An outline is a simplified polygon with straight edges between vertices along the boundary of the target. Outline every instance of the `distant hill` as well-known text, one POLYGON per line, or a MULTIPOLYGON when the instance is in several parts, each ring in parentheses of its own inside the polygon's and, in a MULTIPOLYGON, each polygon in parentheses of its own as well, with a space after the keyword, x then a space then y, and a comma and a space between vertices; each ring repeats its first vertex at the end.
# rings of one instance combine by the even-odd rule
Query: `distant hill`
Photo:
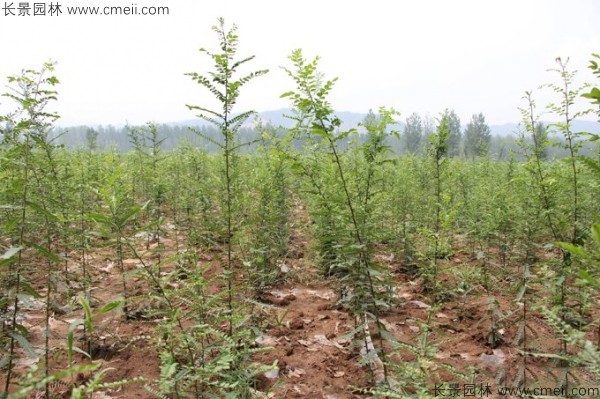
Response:
MULTIPOLYGON (((264 121, 268 121, 275 126, 282 126, 288 128, 293 126, 295 122, 284 115, 292 116, 293 114, 290 109, 280 109, 278 110, 259 112, 258 117, 264 121)), ((343 121, 341 128, 343 131, 351 128, 356 128, 364 119, 367 114, 366 113, 344 112, 336 112, 336 115, 343 121)))
MULTIPOLYGON (((572 130, 574 133, 583 132, 587 132, 600 134, 600 123, 592 121, 580 120, 574 120, 572 124, 572 130)), ((519 125, 514 123, 507 123, 500 125, 490 125, 491 132, 495 135, 504 136, 514 134, 519 131, 519 125)), ((551 122, 544 122, 545 125, 549 125, 551 122)))

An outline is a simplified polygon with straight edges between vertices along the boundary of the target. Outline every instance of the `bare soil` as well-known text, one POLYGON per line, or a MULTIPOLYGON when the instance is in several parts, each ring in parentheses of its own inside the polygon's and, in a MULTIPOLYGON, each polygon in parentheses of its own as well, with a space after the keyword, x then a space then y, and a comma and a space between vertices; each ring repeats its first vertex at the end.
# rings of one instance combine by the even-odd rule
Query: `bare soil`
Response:
MULTIPOLYGON (((278 370, 259 377, 257 381, 257 396, 267 398, 311 398, 336 399, 369 397, 360 390, 371 387, 373 376, 368 367, 362 364, 360 350, 345 336, 356 327, 353 316, 337 305, 339 288, 338 282, 323 277, 316 266, 310 218, 302 205, 296 204, 293 210, 288 255, 282 262, 285 272, 281 283, 265 291, 258 299, 263 303, 267 327, 257 339, 256 345, 273 349, 256 355, 256 360, 268 365, 277 360, 278 370)), ((420 280, 410 274, 402 260, 396 257, 393 250, 381 244, 374 259, 387 266, 394 274, 396 305, 383 315, 383 323, 396 340, 415 346, 429 319, 431 345, 437 346, 434 357, 441 380, 432 382, 428 390, 433 393, 435 383, 459 381, 455 374, 444 370, 443 364, 450 370, 468 375, 475 371, 470 380, 475 384, 490 384, 493 388, 511 385, 523 360, 523 355, 513 341, 517 332, 516 313, 507 317, 500 331, 501 342, 495 348, 489 345, 488 297, 482 294, 451 298, 434 310, 420 280)), ((125 320, 122 314, 111 312, 96 320, 96 337, 92 355, 106 372, 106 381, 134 380, 140 376, 151 382, 159 377, 159 360, 157 350, 151 345, 156 336, 157 320, 125 320)), ((120 271, 113 264, 114 255, 108 250, 96 250, 86 259, 92 271, 94 286, 92 292, 96 304, 104 304, 121 295, 120 271)), ((50 326, 50 344, 56 354, 52 366, 52 372, 65 367, 64 345, 68 327, 75 320, 82 317, 82 309, 65 307, 53 311, 50 326)), ((30 330, 29 341, 38 349, 43 348, 45 331, 44 322, 45 311, 42 301, 34 301, 30 304, 24 304, 21 323, 30 330)), ((453 258, 441 263, 443 284, 453 287, 460 283, 450 269, 482 267, 462 242, 456 240, 453 258)), ((538 334, 533 343, 539 352, 556 353, 559 343, 553 338, 555 334, 537 310, 530 313, 530 321, 538 334)), ((537 386, 557 387, 554 378, 561 370, 553 359, 541 357, 527 358, 528 365, 537 375, 537 386)), ((120 387, 96 393, 94 398, 153 398, 141 382, 134 382, 120 387)), ((507 314, 521 308, 514 302, 513 281, 509 279, 492 289, 501 311, 507 314)), ((176 231, 168 228, 162 241, 162 257, 177 253, 176 231)), ((202 253, 200 257, 210 274, 218 273, 219 250, 213 249, 202 253)), ((30 365, 44 360, 29 359, 24 353, 20 353, 14 372, 22 376, 30 365)), ((597 382, 584 370, 576 370, 576 386, 597 386, 597 382)), ((134 277, 129 283, 136 294, 143 295, 150 288, 142 277, 134 277)), ((410 351, 400 350, 392 358, 399 362, 412 362, 415 356, 410 351)), ((69 397, 68 384, 55 383, 52 388, 56 397, 69 397)), ((132 303, 133 314, 138 310, 140 315, 151 304, 140 300, 132 303)), ((79 273, 81 261, 73 252, 70 263, 73 272, 79 273)), ((124 268, 131 270, 141 266, 136 259, 126 259, 124 268)), ((37 282, 39 292, 45 296, 43 282, 37 282)), ((89 362, 83 355, 77 355, 76 362, 89 362)), ((599 309, 594 307, 592 318, 600 318, 599 309)), ((84 383, 89 376, 78 375, 78 383, 84 383)), ((142 237, 138 242, 141 250, 146 243, 142 237)), ((480 286, 475 292, 483 292, 480 286)))

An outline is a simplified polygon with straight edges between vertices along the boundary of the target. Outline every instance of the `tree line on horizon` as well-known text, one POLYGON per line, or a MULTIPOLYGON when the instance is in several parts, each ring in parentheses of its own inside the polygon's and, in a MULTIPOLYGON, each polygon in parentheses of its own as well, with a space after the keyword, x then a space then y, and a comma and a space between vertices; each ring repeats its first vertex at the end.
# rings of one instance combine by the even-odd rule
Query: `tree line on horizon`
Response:
MULTIPOLYGON (((464 127, 455 111, 447 109, 441 114, 447 116, 450 134, 448 138, 449 156, 471 159, 488 156, 493 159, 505 160, 514 155, 516 159, 520 159, 519 133, 507 134, 493 134, 482 113, 474 114, 469 122, 464 127)), ((64 128, 54 128, 51 135, 57 143, 71 149, 87 149, 103 151, 112 150, 121 152, 135 150, 135 144, 133 139, 134 133, 141 126, 82 125, 64 128)), ((398 155, 410 154, 415 155, 425 155, 429 144, 429 137, 435 133, 436 120, 428 115, 422 116, 414 111, 404 119, 390 126, 400 133, 398 137, 393 135, 387 138, 388 144, 393 152, 398 155)), ((218 152, 218 147, 214 142, 205 140, 199 136, 184 124, 162 124, 148 123, 156 128, 161 141, 161 149, 168 151, 173 150, 182 145, 188 145, 202 149, 209 153, 218 152)), ((240 142, 255 143, 244 148, 245 153, 255 153, 263 131, 268 130, 270 134, 282 137, 286 135, 286 128, 282 126, 275 127, 268 121, 253 126, 242 127, 239 132, 240 142)), ((562 158, 569 155, 563 147, 564 137, 555 133, 552 125, 539 122, 535 127, 538 138, 546 137, 552 141, 553 145, 546 148, 543 156, 550 158, 562 158)), ((221 133, 213 125, 203 125, 197 128, 206 136, 219 143, 221 133)), ((361 144, 367 138, 359 128, 357 136, 341 139, 337 144, 345 149, 352 139, 361 144)), ((583 155, 590 156, 599 151, 596 144, 584 140, 581 151, 583 155)), ((364 120, 377 118, 373 112, 369 111, 364 120)))

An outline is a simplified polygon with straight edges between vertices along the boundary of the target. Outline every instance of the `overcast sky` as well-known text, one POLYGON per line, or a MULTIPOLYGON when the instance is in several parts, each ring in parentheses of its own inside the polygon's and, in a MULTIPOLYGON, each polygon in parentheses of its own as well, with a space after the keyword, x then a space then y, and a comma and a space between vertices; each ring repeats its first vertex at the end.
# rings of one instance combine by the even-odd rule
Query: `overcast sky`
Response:
MULTIPOLYGON (((205 106, 215 105, 210 95, 183 73, 210 71, 211 63, 197 50, 201 47, 215 48, 217 41, 211 28, 220 16, 239 27, 240 55, 257 55, 250 68, 270 68, 269 75, 257 79, 244 88, 236 110, 271 110, 289 106, 288 100, 278 98, 294 84, 279 66, 289 66, 288 57, 293 49, 302 48, 306 56, 321 55, 321 70, 329 77, 339 77, 330 101, 337 110, 363 112, 385 105, 396 108, 404 120, 412 111, 435 116, 445 108, 454 108, 464 122, 474 113, 483 112, 490 124, 520 121, 518 107, 524 92, 557 78, 546 69, 554 67, 556 56, 571 57, 571 67, 579 70, 581 81, 594 81, 587 69, 591 52, 600 53, 600 0, 485 1, 481 0, 345 1, 319 0, 286 1, 240 0, 58 0, 63 12, 60 16, 5 16, 5 10, 0 9, 0 80, 3 93, 7 76, 26 68, 37 68, 48 59, 56 61, 59 80, 59 101, 54 107, 61 115, 61 125, 143 123, 147 121, 165 122, 191 119, 195 116, 185 107, 186 103, 205 106), (170 14, 163 16, 66 16, 66 6, 132 6, 168 6, 170 14)), ((8 99, 0 99, 0 111, 13 106, 8 99)), ((538 103, 543 104, 551 99, 540 91, 538 103)))

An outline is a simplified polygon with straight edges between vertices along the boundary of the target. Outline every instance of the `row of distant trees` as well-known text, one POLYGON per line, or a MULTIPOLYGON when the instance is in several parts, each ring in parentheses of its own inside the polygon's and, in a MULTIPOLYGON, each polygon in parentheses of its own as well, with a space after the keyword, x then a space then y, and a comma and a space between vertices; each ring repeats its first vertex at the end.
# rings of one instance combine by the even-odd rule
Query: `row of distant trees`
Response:
MULTIPOLYGON (((514 140, 509 137, 493 137, 490 129, 482 113, 474 114, 463 130, 459 116, 452 110, 445 110, 450 132, 447 142, 449 156, 456 157, 476 158, 493 153, 499 154, 505 146, 514 147, 514 140)), ((412 113, 406 120, 406 124, 401 141, 401 149, 405 152, 416 154, 421 153, 425 150, 428 144, 428 137, 435 132, 435 121, 427 115, 424 119, 417 113, 412 113)), ((536 127, 536 134, 541 137, 546 131, 544 124, 540 122, 536 127)), ((548 155, 547 151, 544 156, 548 155)))
MULTIPOLYGON (((519 148, 517 135, 498 136, 492 134, 483 114, 475 114, 463 129, 460 119, 453 110, 446 110, 450 133, 448 140, 448 155, 454 157, 464 157, 470 159, 486 156, 496 159, 507 159, 511 153, 519 157, 519 148)), ((135 129, 127 126, 119 127, 109 126, 78 126, 54 131, 56 141, 70 148, 84 148, 102 151, 113 148, 118 151, 128 151, 134 148, 131 132, 135 129)), ((429 138, 435 131, 436 121, 428 116, 422 117, 417 113, 413 113, 406 118, 403 128, 399 126, 400 138, 390 137, 388 144, 396 154, 425 154, 429 145, 429 138)), ((189 145, 202 148, 210 153, 217 151, 216 145, 200 138, 186 126, 167 124, 158 124, 157 129, 163 150, 171 150, 181 145, 189 145)), ((242 142, 256 142, 261 136, 257 128, 240 128, 239 137, 242 142)), ((217 142, 221 140, 219 132, 212 126, 203 126, 198 128, 204 136, 213 138, 217 142)), ((559 146, 547 148, 543 157, 562 157, 567 155, 559 146)), ((547 127, 540 122, 535 129, 539 137, 546 134, 547 127)), ((285 129, 266 126, 277 135, 286 135, 285 129)), ((589 142, 582 150, 583 154, 594 151, 589 142)), ((248 146, 245 151, 253 152, 256 146, 248 146)), ((347 145, 347 140, 341 140, 339 146, 347 145)), ((558 142, 562 139, 558 136, 553 139, 558 142)), ((362 134, 357 138, 360 143, 362 134)))

